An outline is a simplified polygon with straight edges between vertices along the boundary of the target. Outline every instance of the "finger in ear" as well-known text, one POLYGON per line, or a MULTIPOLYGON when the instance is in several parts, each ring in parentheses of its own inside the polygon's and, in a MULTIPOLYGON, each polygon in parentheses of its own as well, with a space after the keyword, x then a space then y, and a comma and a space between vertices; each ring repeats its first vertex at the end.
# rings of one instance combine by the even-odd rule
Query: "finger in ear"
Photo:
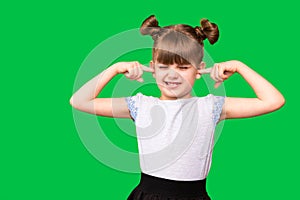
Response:
POLYGON ((155 64, 152 59, 150 62, 150 68, 154 69, 153 70, 152 74, 153 78, 157 78, 155 76, 155 64))
POLYGON ((202 70, 200 69, 205 69, 206 65, 206 63, 202 61, 201 62, 198 66, 198 69, 202 70))

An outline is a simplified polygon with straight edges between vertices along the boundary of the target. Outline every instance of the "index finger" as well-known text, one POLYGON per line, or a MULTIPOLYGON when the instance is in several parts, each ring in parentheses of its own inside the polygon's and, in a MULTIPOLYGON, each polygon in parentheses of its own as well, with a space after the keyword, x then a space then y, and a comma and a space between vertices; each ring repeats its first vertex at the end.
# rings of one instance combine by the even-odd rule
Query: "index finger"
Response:
POLYGON ((143 65, 140 66, 142 66, 142 70, 146 72, 154 72, 154 69, 143 65))
POLYGON ((211 73, 212 69, 213 68, 205 68, 207 69, 202 69, 198 72, 202 74, 207 74, 211 73))

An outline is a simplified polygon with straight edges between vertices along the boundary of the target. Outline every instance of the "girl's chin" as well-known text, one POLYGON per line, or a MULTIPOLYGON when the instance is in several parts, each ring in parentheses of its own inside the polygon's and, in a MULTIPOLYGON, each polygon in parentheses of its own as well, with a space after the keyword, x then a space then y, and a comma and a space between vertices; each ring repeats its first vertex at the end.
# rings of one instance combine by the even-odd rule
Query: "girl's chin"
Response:
POLYGON ((169 100, 183 99, 193 97, 189 94, 178 94, 174 93, 167 91, 169 92, 163 92, 161 95, 160 99, 169 100))

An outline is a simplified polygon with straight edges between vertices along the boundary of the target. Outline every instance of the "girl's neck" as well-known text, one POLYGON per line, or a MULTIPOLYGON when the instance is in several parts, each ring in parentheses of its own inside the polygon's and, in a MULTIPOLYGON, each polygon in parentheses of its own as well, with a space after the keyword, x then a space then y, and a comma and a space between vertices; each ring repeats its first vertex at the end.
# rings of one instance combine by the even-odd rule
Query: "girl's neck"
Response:
POLYGON ((182 97, 172 97, 161 95, 159 99, 162 100, 173 100, 188 99, 193 97, 190 93, 182 97))

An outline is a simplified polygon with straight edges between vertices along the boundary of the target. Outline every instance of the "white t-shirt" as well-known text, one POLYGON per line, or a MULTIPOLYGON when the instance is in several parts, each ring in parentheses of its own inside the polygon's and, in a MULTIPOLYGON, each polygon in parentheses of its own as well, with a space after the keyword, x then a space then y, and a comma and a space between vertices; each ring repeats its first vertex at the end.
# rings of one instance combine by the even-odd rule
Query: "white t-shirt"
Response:
POLYGON ((142 172, 154 176, 167 179, 188 181, 205 179, 210 169, 213 145, 214 131, 220 116, 224 102, 224 97, 210 94, 204 97, 194 97, 186 99, 168 100, 161 100, 157 97, 147 96, 139 93, 134 96, 128 97, 126 99, 131 116, 135 123, 139 153, 140 165, 142 172))

